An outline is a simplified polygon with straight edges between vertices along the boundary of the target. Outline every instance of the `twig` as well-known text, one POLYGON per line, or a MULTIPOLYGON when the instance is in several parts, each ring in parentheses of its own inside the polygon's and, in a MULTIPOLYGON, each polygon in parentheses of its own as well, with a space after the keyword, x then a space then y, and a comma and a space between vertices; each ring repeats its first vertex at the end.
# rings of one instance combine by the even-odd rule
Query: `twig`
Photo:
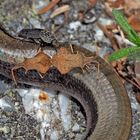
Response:
POLYGON ((56 16, 69 10, 70 10, 70 9, 69 5, 64 5, 54 10, 50 16, 50 18, 52 18, 56 16))
POLYGON ((139 89, 140 89, 140 86, 136 84, 136 83, 129 79, 125 77, 123 77, 124 79, 139 89))

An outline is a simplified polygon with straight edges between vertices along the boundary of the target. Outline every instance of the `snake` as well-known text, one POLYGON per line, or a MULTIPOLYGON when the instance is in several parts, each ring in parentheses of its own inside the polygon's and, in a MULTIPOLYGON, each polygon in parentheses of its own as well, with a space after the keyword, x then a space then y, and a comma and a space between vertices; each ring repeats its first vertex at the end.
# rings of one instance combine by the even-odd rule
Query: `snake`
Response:
MULTIPOLYGON (((65 74, 61 74, 56 68, 50 68, 42 79, 39 75, 35 70, 30 70, 25 75, 25 70, 22 68, 16 70, 15 77, 19 87, 22 84, 29 85, 33 87, 42 89, 46 87, 49 89, 60 91, 76 99, 82 106, 84 110, 86 119, 86 129, 81 138, 81 140, 127 140, 129 136, 131 128, 131 115, 132 117, 131 111, 130 102, 126 91, 118 75, 116 74, 111 65, 106 62, 101 58, 88 50, 77 46, 73 46, 73 50, 76 52, 81 52, 85 54, 85 56, 92 56, 99 64, 100 70, 97 74, 97 69, 95 65, 91 63, 89 70, 85 72, 81 71, 79 68, 75 68, 69 72, 65 74), (98 79, 96 78, 98 73, 98 79)), ((36 55, 40 45, 34 42, 30 42, 13 37, 6 32, 1 25, 0 32, 0 74, 7 78, 12 80, 12 76, 11 71, 14 66, 19 63, 23 62, 27 58, 32 58, 36 55)), ((69 45, 60 44, 60 46, 66 46, 70 49, 69 45)), ((49 50, 47 47, 42 48, 46 51, 49 50)))

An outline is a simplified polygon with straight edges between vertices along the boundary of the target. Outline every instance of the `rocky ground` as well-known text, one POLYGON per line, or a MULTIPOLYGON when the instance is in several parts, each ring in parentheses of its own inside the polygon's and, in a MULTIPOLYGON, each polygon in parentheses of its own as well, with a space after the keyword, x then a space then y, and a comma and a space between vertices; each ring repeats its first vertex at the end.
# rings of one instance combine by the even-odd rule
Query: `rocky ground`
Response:
MULTIPOLYGON (((72 0, 71 2, 68 0, 61 0, 61 2, 57 4, 52 9, 40 14, 39 11, 41 7, 47 5, 49 2, 49 0, 21 0, 23 1, 15 0, 0 0, 0 21, 4 24, 6 29, 14 36, 23 28, 40 28, 50 30, 51 32, 55 32, 57 39, 61 42, 68 42, 79 46, 84 47, 92 51, 98 51, 98 54, 102 57, 109 53, 113 51, 112 45, 109 39, 105 36, 103 31, 97 24, 97 22, 103 25, 109 25, 114 22, 110 16, 109 18, 104 2, 98 2, 94 8, 89 8, 87 1, 83 0, 72 0), (63 8, 64 12, 55 16, 53 14, 53 10, 63 6, 66 5, 66 9, 63 8)), ((25 138, 21 137, 17 139, 38 139, 41 137, 45 139, 46 137, 45 133, 43 127, 46 126, 45 121, 51 118, 51 116, 48 118, 43 117, 40 111, 40 106, 44 107, 46 103, 42 103, 36 101, 36 98, 41 94, 47 98, 47 94, 40 91, 13 90, 9 85, 3 83, 3 80, 1 80, 0 101, 0 130, 1 140, 7 140, 10 134, 13 139, 18 136, 22 136, 24 131, 26 134, 25 138), (26 97, 24 93, 34 93, 34 97, 30 97, 30 94, 26 97), (39 120, 44 119, 44 121, 40 125, 39 120), (30 102, 32 107, 28 108, 27 106, 30 102), (33 116, 38 113, 40 115, 33 116), (18 92, 21 94, 14 94, 18 92), (10 127, 12 126, 12 132, 10 127), (15 130, 18 133, 14 133, 15 130), (37 107, 37 109, 33 108, 37 107)), ((69 111, 69 105, 71 110, 75 110, 73 113, 69 113, 68 114, 65 121, 71 119, 79 123, 70 124, 69 126, 65 126, 65 123, 61 125, 61 127, 54 130, 54 134, 52 136, 49 131, 50 130, 45 129, 49 135, 50 134, 50 138, 54 139, 58 134, 58 129, 62 129, 59 132, 63 138, 67 139, 68 138, 72 139, 76 138, 75 133, 76 132, 78 138, 84 130, 84 125, 85 121, 83 115, 80 113, 78 113, 80 109, 73 101, 59 95, 51 95, 50 103, 48 103, 48 110, 54 106, 55 110, 60 110, 63 105, 62 102, 63 101, 67 102, 66 108, 67 109, 63 108, 64 111, 60 111, 63 117, 63 113, 69 111), (69 130, 68 134, 64 136, 61 134, 66 131, 69 130), (59 102, 59 106, 56 106, 57 102, 59 102), (68 116, 71 114, 72 117, 68 116)), ((125 86, 131 103, 133 119, 133 123, 131 132, 129 140, 140 140, 140 104, 136 101, 135 94, 133 90, 133 85, 129 83, 125 82, 125 86)), ((57 120, 51 122, 59 123, 60 116, 54 111, 52 114, 56 116, 57 120)), ((49 93, 49 91, 46 92, 49 93)))

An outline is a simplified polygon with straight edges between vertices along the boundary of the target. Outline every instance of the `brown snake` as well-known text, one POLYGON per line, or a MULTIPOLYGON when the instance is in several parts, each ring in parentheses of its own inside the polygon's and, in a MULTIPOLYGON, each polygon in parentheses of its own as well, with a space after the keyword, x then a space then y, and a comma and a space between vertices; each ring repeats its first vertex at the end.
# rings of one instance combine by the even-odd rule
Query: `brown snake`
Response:
MULTIPOLYGON (((16 70, 15 76, 17 83, 22 83, 33 86, 37 88, 43 88, 45 87, 60 91, 65 91, 65 93, 73 97, 79 101, 83 107, 85 111, 87 123, 86 130, 83 134, 82 140, 88 139, 93 140, 127 140, 128 138, 131 126, 131 110, 128 97, 126 92, 119 78, 115 73, 112 67, 99 57, 95 57, 95 55, 89 51, 78 47, 74 46, 74 51, 76 52, 78 51, 83 53, 87 56, 93 56, 95 60, 99 62, 100 67, 100 71, 99 76, 97 81, 96 77, 97 73, 95 69, 91 69, 87 72, 83 73, 80 69, 76 68, 68 73, 63 75, 59 73, 57 69, 51 68, 46 74, 44 78, 41 78, 36 71, 32 70, 25 74, 25 71, 21 68, 16 70)), ((19 49, 22 54, 22 59, 18 59, 20 61, 24 58, 24 54, 29 54, 28 51, 33 53, 32 58, 39 47, 39 45, 32 43, 21 41, 11 37, 5 34, 1 30, 0 37, 0 51, 1 55, 0 60, 0 74, 12 80, 11 70, 18 62, 14 63, 17 58, 17 55, 13 54, 13 58, 11 63, 7 60, 9 54, 12 56, 11 53, 7 54, 7 52, 11 50, 15 52, 19 49), (6 55, 5 59, 1 56, 4 54, 6 55)), ((94 67, 94 63, 90 65, 94 67)), ((18 55, 18 58, 20 58, 21 55, 18 55)))

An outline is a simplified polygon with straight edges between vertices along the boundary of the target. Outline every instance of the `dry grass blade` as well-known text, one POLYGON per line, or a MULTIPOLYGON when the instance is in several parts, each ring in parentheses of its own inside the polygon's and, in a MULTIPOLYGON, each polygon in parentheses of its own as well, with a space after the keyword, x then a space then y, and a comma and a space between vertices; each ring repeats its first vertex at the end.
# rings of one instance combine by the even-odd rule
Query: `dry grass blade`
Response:
POLYGON ((127 78, 124 78, 124 79, 139 89, 140 89, 140 86, 131 80, 127 78))
POLYGON ((64 5, 54 10, 50 16, 50 18, 53 18, 58 15, 65 12, 70 10, 70 6, 68 5, 64 5))
POLYGON ((55 6, 60 0, 53 0, 53 1, 49 3, 49 4, 38 11, 38 14, 44 14, 45 13, 55 6))

